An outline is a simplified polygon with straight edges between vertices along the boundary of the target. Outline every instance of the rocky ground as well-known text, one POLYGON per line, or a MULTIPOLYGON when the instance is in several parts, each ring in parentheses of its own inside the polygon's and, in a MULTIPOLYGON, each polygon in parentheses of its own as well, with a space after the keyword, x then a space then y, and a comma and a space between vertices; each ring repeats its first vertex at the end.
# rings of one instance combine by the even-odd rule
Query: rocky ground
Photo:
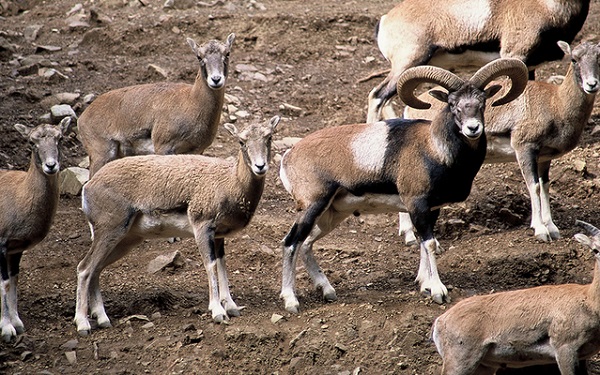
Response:
MULTIPOLYGON (((305 272, 300 269, 298 283, 301 312, 289 315, 279 299, 281 263, 280 242, 295 219, 294 204, 281 185, 274 162, 257 215, 241 236, 226 240, 232 294, 239 305, 245 305, 242 316, 220 325, 213 323, 207 311, 208 297, 206 276, 193 241, 147 241, 126 258, 105 270, 101 279, 107 310, 114 327, 79 338, 73 324, 77 264, 90 247, 89 229, 79 208, 80 197, 63 194, 51 233, 41 244, 24 254, 19 289, 19 311, 27 330, 15 343, 0 343, 0 372, 10 374, 205 374, 228 373, 284 374, 437 374, 442 362, 428 336, 433 319, 447 309, 420 295, 414 281, 418 265, 418 249, 404 246, 397 234, 397 215, 351 218, 315 246, 316 254, 340 298, 336 303, 325 303, 312 288, 305 272), (152 274, 146 268, 157 256, 179 252, 183 261, 152 274)), ((184 38, 191 37, 200 42, 237 33, 231 57, 233 67, 227 86, 228 101, 222 120, 239 123, 282 115, 277 138, 302 137, 320 128, 365 121, 367 93, 381 78, 358 82, 367 75, 388 68, 374 41, 374 27, 379 17, 393 7, 395 0, 332 2, 286 0, 203 2, 176 0, 166 8, 162 0, 50 1, 0 1, 0 168, 25 169, 29 161, 29 146, 12 127, 16 123, 38 125, 55 104, 69 104, 78 116, 94 96, 125 85, 168 80, 192 82, 199 67, 184 38)), ((600 225, 599 108, 595 108, 578 148, 552 164, 551 204, 563 237, 553 243, 539 243, 528 226, 530 211, 526 188, 516 164, 484 165, 466 202, 443 208, 437 228, 438 239, 447 251, 438 258, 441 278, 450 287, 453 303, 469 295, 549 284, 590 282, 594 256, 573 239, 575 218, 600 225)), ((63 168, 79 165, 85 155, 74 133, 63 142, 63 168)), ((594 0, 590 14, 578 40, 598 40, 600 5, 594 0)), ((237 146, 223 130, 206 154, 223 157, 232 155, 237 146)), ((565 73, 566 61, 546 64, 540 71, 543 78, 565 73)), ((594 360, 590 363, 591 373, 600 374, 594 360)))

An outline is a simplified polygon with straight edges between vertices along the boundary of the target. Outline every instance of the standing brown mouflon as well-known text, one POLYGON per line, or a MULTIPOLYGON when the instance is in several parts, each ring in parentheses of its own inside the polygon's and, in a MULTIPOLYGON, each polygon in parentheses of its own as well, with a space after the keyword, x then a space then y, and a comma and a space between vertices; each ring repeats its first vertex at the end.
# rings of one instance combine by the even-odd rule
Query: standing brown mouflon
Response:
POLYGON ((377 44, 382 54, 391 64, 391 69, 387 77, 369 93, 367 123, 374 122, 382 118, 382 111, 385 118, 396 118, 391 106, 391 100, 396 94, 396 84, 400 75, 408 68, 419 65, 432 65, 448 69, 471 67, 478 68, 496 58, 519 58, 531 69, 544 62, 562 59, 563 54, 556 46, 556 42, 561 39, 571 43, 582 27, 589 11, 590 0, 554 0, 550 1, 528 0, 403 0, 379 20, 376 31, 377 44))
POLYGON ((0 171, 0 245, 1 303, 0 329, 3 341, 9 341, 19 333, 24 332, 24 326, 18 314, 17 305, 17 287, 20 262, 23 252, 41 242, 49 232, 59 202, 58 176, 60 167, 59 160, 59 147, 61 138, 69 129, 71 118, 66 116, 58 125, 45 124, 32 128, 16 123, 15 128, 32 143, 31 162, 28 171, 0 171))
POLYGON ((120 159, 106 165, 84 186, 82 197, 82 207, 92 230, 92 246, 77 268, 78 281, 76 309, 74 321, 80 334, 87 335, 92 329, 87 315, 97 319, 98 327, 110 327, 110 321, 105 311, 99 285, 100 274, 105 267, 123 257, 145 238, 178 237, 195 237, 208 276, 209 292, 209 309, 215 322, 222 322, 230 316, 239 316, 240 310, 231 297, 225 265, 224 238, 245 228, 251 220, 262 195, 271 154, 272 135, 280 119, 276 116, 263 124, 250 124, 239 132, 231 123, 224 126, 241 143, 237 161, 233 162, 221 159, 199 155, 157 155, 137 156, 120 159))
POLYGON ((229 68, 229 56, 235 35, 230 33, 225 44, 213 39, 199 47, 194 40, 187 38, 188 43, 199 60, 200 67, 194 84, 166 82, 145 84, 126 87, 107 92, 94 100, 78 119, 79 137, 90 158, 90 179, 105 164, 121 157, 150 154, 163 154, 202 153, 214 140, 219 126, 224 99, 225 85, 229 68))

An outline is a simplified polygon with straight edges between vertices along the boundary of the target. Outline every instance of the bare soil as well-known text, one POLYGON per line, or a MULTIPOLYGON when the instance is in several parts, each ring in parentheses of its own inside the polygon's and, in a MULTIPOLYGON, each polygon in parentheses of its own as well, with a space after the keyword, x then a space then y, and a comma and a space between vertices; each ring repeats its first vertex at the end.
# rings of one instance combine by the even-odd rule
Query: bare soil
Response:
MULTIPOLYGON (((206 275, 193 241, 148 241, 105 271, 101 279, 107 311, 115 327, 79 337, 73 324, 77 264, 90 247, 89 228, 79 208, 80 197, 62 196, 51 232, 43 242, 24 254, 19 287, 19 312, 27 330, 15 343, 0 343, 0 372, 8 374, 206 374, 229 373, 281 374, 438 374, 441 360, 429 338, 430 323, 446 309, 420 294, 414 280, 418 266, 418 249, 405 246, 397 233, 396 214, 351 218, 316 245, 316 255, 338 293, 339 301, 326 304, 312 287, 304 270, 299 271, 298 290, 302 310, 297 314, 287 314, 279 297, 281 265, 280 243, 296 217, 292 200, 282 187, 274 162, 257 215, 241 236, 225 241, 232 293, 237 303, 247 307, 227 324, 214 324, 207 312, 208 296, 206 275), (152 259, 178 250, 186 260, 183 266, 149 274, 146 269, 152 259), (77 362, 71 363, 65 353, 75 351, 77 362), (284 317, 272 323, 273 313, 284 317)), ((78 115, 85 109, 84 96, 128 85, 165 80, 192 82, 199 66, 184 38, 191 37, 200 42, 236 33, 227 92, 241 100, 236 106, 250 114, 248 120, 238 117, 237 124, 278 114, 284 117, 277 137, 302 137, 320 128, 365 121, 367 94, 381 78, 359 83, 358 79, 389 67, 374 44, 374 27, 379 17, 393 7, 396 0, 363 1, 267 0, 260 2, 234 0, 208 7, 190 0, 175 0, 175 8, 163 8, 163 0, 84 0, 82 14, 89 26, 70 24, 68 13, 78 2, 69 0, 0 2, 0 168, 27 169, 29 146, 12 127, 18 122, 36 126, 56 101, 54 94, 65 92, 82 94, 73 105, 78 115), (61 73, 48 77, 37 75, 40 68, 53 68, 61 73), (32 24, 41 26, 34 39, 31 35, 32 24), (148 65, 163 68, 166 78, 148 65), (249 71, 239 64, 251 65, 257 71, 249 71), (302 109, 282 108, 284 102, 302 109), (92 8, 99 17, 89 17, 92 8)), ((592 131, 599 123, 600 108, 596 107, 578 148, 553 163, 551 188, 553 215, 564 237, 549 244, 537 241, 529 228, 530 212, 528 193, 516 164, 485 165, 476 179, 471 196, 464 203, 443 207, 437 228, 438 239, 447 251, 437 258, 442 280, 450 286, 453 303, 470 295, 550 284, 590 282, 594 264, 591 252, 573 240, 576 218, 600 225, 600 134, 592 131)), ((86 155, 74 134, 63 142, 63 168, 77 165, 86 155)), ((577 40, 598 38, 600 4, 593 0, 591 12, 577 40)), ((237 146, 223 130, 206 154, 222 157, 233 155, 237 146)), ((540 69, 542 78, 565 73, 566 62, 552 62, 540 69)), ((598 359, 590 362, 591 373, 598 374, 598 359)), ((232 114, 224 111, 223 122, 232 114)))

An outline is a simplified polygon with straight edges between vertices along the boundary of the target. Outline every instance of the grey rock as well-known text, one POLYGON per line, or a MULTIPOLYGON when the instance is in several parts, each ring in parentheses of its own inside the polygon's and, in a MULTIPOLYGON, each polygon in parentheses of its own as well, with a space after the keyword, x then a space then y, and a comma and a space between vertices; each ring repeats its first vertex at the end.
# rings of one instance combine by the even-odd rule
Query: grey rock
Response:
POLYGON ((62 104, 60 105, 55 105, 50 108, 51 116, 52 120, 54 123, 58 123, 65 117, 70 116, 76 120, 77 116, 75 112, 71 106, 67 104, 62 104))
POLYGON ((70 167, 60 172, 59 179, 59 190, 61 194, 65 194, 73 196, 77 196, 81 194, 82 187, 89 179, 89 171, 86 169, 78 167, 70 167))
POLYGON ((147 268, 147 272, 152 274, 162 270, 168 267, 181 268, 185 263, 185 261, 179 252, 180 251, 176 251, 168 255, 161 255, 157 257, 149 263, 147 268))

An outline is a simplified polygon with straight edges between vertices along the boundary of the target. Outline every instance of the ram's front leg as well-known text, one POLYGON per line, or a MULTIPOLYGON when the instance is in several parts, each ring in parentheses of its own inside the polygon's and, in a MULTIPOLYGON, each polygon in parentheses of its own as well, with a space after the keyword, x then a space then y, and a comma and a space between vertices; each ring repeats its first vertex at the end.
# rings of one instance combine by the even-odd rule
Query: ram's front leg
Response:
POLYGON ((213 320, 217 323, 222 323, 228 319, 226 311, 220 303, 219 294, 219 285, 217 275, 217 257, 215 247, 215 224, 210 221, 201 221, 193 224, 195 239, 203 261, 207 274, 209 290, 209 304, 208 308, 211 312, 213 320))
POLYGON ((18 315, 17 300, 17 285, 19 269, 19 264, 22 253, 7 255, 6 249, 0 253, 0 271, 2 279, 1 286, 1 313, 0 324, 1 334, 4 341, 8 342, 13 338, 24 331, 24 326, 18 315))
POLYGON ((241 310, 233 300, 230 293, 228 277, 225 263, 224 238, 215 238, 215 247, 217 258, 217 269, 219 288, 219 300, 221 304, 225 309, 228 316, 240 316, 240 310, 241 310))
POLYGON ((538 173, 538 163, 537 165, 538 152, 532 146, 520 145, 516 151, 517 159, 530 196, 531 206, 531 222, 530 226, 534 231, 534 236, 545 242, 551 241, 552 237, 542 217, 542 188, 538 173))
POLYGON ((441 281, 439 277, 435 255, 441 253, 442 249, 439 243, 433 236, 433 227, 439 215, 439 210, 430 210, 425 207, 421 210, 414 210, 411 216, 421 239, 420 246, 420 262, 419 269, 416 280, 420 285, 420 291, 425 294, 429 294, 434 302, 441 304, 445 301, 449 302, 448 292, 446 287, 441 281))
POLYGON ((437 240, 434 238, 421 242, 420 247, 420 262, 419 271, 416 279, 420 284, 420 289, 421 293, 430 295, 434 302, 441 304, 445 302, 449 302, 449 298, 447 289, 440 279, 437 268, 435 254, 438 250, 437 240))
POLYGON ((404 236, 404 240, 406 245, 411 246, 418 244, 418 242, 414 232, 414 227, 410 217, 410 214, 406 212, 399 212, 399 235, 404 236))
POLYGON ((547 229, 549 235, 552 240, 555 240, 560 238, 559 230, 552 220, 549 192, 549 187, 550 183, 549 176, 549 171, 551 162, 550 160, 543 162, 538 164, 538 173, 540 177, 540 181, 539 182, 541 187, 540 192, 541 214, 541 219, 547 229))
POLYGON ((349 216, 349 213, 337 211, 330 206, 319 218, 312 231, 302 244, 300 249, 302 258, 308 273, 316 289, 321 291, 325 301, 333 301, 337 300, 337 295, 335 290, 332 286, 316 260, 313 253, 313 244, 318 240, 324 237, 339 225, 343 220, 349 216))

